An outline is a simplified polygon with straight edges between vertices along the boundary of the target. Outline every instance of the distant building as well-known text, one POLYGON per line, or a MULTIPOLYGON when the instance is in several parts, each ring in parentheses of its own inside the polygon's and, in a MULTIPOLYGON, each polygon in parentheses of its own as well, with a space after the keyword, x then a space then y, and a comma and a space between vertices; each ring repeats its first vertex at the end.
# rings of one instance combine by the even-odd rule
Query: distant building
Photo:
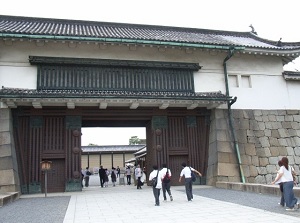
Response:
POLYGON ((141 144, 137 145, 129 145, 95 146, 82 146, 81 148, 82 152, 81 159, 81 164, 82 168, 88 167, 94 172, 98 170, 101 164, 104 168, 112 169, 110 168, 114 167, 116 168, 118 165, 120 168, 125 167, 126 163, 126 161, 135 157, 135 153, 146 147, 146 145, 141 144))

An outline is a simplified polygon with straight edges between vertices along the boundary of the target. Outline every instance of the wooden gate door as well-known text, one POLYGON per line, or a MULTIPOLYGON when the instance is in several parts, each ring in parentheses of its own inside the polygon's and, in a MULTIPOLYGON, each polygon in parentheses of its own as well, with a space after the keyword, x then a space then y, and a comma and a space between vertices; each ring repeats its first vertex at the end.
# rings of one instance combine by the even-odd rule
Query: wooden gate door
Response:
POLYGON ((182 164, 183 162, 187 163, 188 161, 188 155, 171 155, 169 158, 170 162, 169 163, 169 168, 171 169, 172 177, 172 185, 182 185, 185 183, 180 183, 178 182, 179 178, 182 168, 182 164))
MULTIPOLYGON (((52 166, 51 170, 48 171, 47 176, 47 192, 51 193, 54 192, 63 192, 65 189, 65 160, 63 159, 53 159, 49 161, 53 162, 52 163, 51 166, 52 166)), ((45 186, 45 174, 43 171, 42 176, 42 191, 44 194, 45 186)))

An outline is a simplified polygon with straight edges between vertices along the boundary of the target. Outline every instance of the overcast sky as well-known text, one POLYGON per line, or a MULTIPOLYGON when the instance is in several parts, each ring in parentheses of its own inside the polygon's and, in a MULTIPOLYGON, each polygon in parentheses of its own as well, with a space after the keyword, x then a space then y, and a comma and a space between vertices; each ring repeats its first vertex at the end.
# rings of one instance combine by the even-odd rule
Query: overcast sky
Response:
MULTIPOLYGON (((299 16, 300 0, 287 0, 283 1, 275 0, 203 0, 153 0, 149 1, 137 0, 89 0, 85 1, 73 0, 54 0, 48 1, 26 0, 9 0, 1 2, 0 10, 0 14, 5 15, 69 19, 127 23, 172 26, 234 31, 251 31, 250 24, 252 24, 260 37, 271 40, 278 41, 281 37, 283 42, 300 42, 299 16)), ((109 139, 116 144, 127 144, 130 137, 139 134, 128 130, 118 133, 120 137, 110 135, 104 138, 109 139), (126 141, 117 143, 118 139, 127 134, 126 141)), ((93 143, 98 144, 100 132, 92 131, 92 133, 84 133, 82 139, 83 143, 93 143)), ((289 64, 284 68, 287 70, 296 70, 300 71, 300 58, 289 64)), ((144 133, 144 129, 136 131, 140 131, 144 133)), ((107 145, 105 141, 102 145, 107 145)))

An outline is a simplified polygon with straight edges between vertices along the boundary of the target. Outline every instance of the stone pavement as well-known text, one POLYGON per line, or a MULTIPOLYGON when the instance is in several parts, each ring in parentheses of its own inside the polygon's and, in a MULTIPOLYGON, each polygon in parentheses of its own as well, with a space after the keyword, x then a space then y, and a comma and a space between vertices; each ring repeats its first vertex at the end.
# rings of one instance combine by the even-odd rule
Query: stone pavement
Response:
MULTIPOLYGON (((106 223, 121 223, 160 222, 171 223, 182 222, 252 222, 300 222, 300 210, 292 212, 287 212, 276 204, 280 199, 276 196, 267 196, 260 194, 214 188, 208 186, 194 185, 194 200, 188 203, 183 186, 171 187, 174 201, 163 202, 161 193, 161 206, 154 206, 154 198, 152 192, 152 188, 144 185, 142 190, 138 190, 132 185, 118 185, 114 187, 110 184, 108 188, 103 188, 99 187, 99 180, 98 176, 92 176, 90 187, 84 188, 82 192, 54 193, 48 194, 48 197, 43 199, 53 203, 57 202, 58 209, 60 200, 49 200, 52 199, 71 196, 63 218, 59 220, 50 217, 59 212, 53 207, 49 208, 47 214, 48 221, 43 222, 86 223, 91 223, 95 222, 106 223), (264 205, 270 208, 264 208, 264 205), (253 197, 254 201, 250 199, 253 197)), ((34 199, 43 197, 43 193, 36 195, 22 195, 20 200, 26 200, 31 198, 32 212, 36 212, 40 208, 35 206, 34 199)), ((2 212, 0 207, 0 223, 2 212)), ((34 223, 36 221, 32 220, 30 222, 34 223)), ((31 212, 26 214, 30 216, 31 212)), ((24 223, 26 218, 24 217, 24 223)))

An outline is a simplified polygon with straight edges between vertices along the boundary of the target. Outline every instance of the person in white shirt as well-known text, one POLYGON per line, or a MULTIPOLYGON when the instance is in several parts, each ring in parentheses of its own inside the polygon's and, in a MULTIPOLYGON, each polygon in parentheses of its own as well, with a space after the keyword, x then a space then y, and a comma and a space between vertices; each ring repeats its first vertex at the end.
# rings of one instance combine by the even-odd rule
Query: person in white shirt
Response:
POLYGON ((186 193, 188 201, 192 201, 193 198, 192 187, 191 171, 195 172, 200 176, 202 176, 202 174, 198 171, 195 169, 191 167, 186 166, 186 163, 184 162, 183 161, 182 166, 183 168, 180 174, 179 182, 181 182, 183 175, 185 178, 185 185, 186 193))
POLYGON ((292 171, 293 173, 293 169, 292 167, 288 165, 288 159, 287 157, 283 157, 281 160, 282 162, 282 166, 281 166, 275 179, 272 183, 273 184, 274 184, 279 181, 281 181, 283 185, 283 192, 284 200, 286 204, 287 208, 286 210, 288 211, 292 211, 297 209, 299 208, 299 204, 296 202, 298 201, 297 198, 295 198, 293 190, 294 183, 293 176, 292 171))
POLYGON ((149 178, 150 183, 154 177, 155 178, 156 176, 156 186, 153 186, 152 184, 154 199, 155 197, 155 206, 160 206, 159 198, 160 194, 160 191, 162 187, 162 176, 161 171, 158 170, 158 166, 157 165, 153 165, 153 171, 150 173, 149 178))
POLYGON ((141 188, 142 184, 141 179, 142 175, 142 171, 139 164, 138 164, 136 169, 135 170, 135 176, 137 180, 137 189, 142 189, 142 186, 141 188))
POLYGON ((162 185, 163 195, 164 201, 167 201, 166 192, 167 192, 169 196, 171 201, 173 201, 173 199, 170 188, 171 171, 172 170, 168 169, 166 164, 164 164, 162 165, 163 169, 161 170, 162 176, 162 185), (170 177, 168 179, 167 175, 168 176, 170 177), (168 172, 168 175, 167 174, 168 172))

